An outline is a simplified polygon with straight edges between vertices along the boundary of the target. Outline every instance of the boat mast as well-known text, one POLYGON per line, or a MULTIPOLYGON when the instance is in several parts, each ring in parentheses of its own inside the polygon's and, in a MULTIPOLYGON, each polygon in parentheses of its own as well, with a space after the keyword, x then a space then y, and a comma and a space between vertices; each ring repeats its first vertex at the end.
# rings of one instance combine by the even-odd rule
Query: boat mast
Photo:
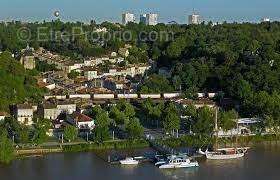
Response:
POLYGON ((236 124, 237 128, 237 132, 236 137, 235 148, 237 152, 238 140, 238 135, 239 131, 238 120, 237 120, 236 124))
POLYGON ((215 150, 219 149, 218 148, 218 107, 216 107, 215 110, 215 131, 214 129, 215 133, 215 150))

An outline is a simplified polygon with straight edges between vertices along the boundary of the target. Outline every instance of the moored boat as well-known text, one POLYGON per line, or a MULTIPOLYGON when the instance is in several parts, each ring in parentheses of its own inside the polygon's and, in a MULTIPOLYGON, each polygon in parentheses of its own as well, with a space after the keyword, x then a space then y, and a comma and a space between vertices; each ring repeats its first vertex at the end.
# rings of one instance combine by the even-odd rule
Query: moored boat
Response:
POLYGON ((205 154, 207 159, 216 160, 222 160, 231 159, 235 159, 239 158, 244 157, 245 153, 244 154, 243 150, 229 150, 231 151, 223 150, 216 150, 218 151, 210 152, 206 151, 205 154))
POLYGON ((165 162, 165 163, 160 164, 159 167, 161 169, 170 169, 179 168, 183 168, 198 167, 199 165, 197 161, 194 161, 186 156, 179 156, 173 155, 169 157, 168 158, 165 162))
POLYGON ((121 163, 119 164, 126 165, 136 165, 140 162, 139 161, 134 159, 130 157, 127 157, 126 159, 118 161, 121 163))
MULTIPOLYGON (((244 148, 237 148, 238 135, 237 137, 236 135, 236 147, 234 148, 218 148, 218 121, 217 123, 218 111, 216 107, 215 122, 215 131, 213 132, 216 132, 215 141, 215 150, 210 152, 209 153, 208 149, 204 152, 200 149, 199 148, 198 153, 205 155, 207 159, 214 160, 222 160, 233 159, 237 159, 245 156, 245 152, 246 154, 249 148, 248 147, 244 148)), ((237 124, 237 130, 238 128, 238 122, 237 124)))

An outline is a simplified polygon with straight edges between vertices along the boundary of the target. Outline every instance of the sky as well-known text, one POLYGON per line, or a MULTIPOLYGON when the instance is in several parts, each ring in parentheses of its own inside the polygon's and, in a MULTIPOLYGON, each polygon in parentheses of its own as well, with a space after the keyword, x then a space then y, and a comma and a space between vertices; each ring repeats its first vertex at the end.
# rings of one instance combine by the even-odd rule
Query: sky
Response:
POLYGON ((142 13, 147 13, 154 12, 159 14, 159 22, 165 22, 175 21, 179 23, 187 23, 187 15, 191 14, 194 10, 200 14, 203 20, 207 21, 220 22, 226 21, 230 22, 234 21, 241 22, 257 22, 264 17, 268 17, 272 20, 276 20, 280 21, 280 0, 0 0, 0 20, 8 21, 12 20, 33 21, 37 21, 50 20, 54 19, 53 13, 57 10, 61 13, 60 19, 64 21, 79 21, 88 22, 92 19, 98 22, 108 21, 115 22, 121 22, 121 14, 124 12, 131 12, 135 14, 137 18, 142 13))

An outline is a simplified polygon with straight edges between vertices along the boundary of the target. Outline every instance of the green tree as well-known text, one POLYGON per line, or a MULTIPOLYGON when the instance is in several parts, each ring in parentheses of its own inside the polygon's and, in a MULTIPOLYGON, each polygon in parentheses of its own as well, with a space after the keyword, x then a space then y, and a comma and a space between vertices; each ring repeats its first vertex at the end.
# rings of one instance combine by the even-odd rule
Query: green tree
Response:
POLYGON ((77 78, 80 74, 80 73, 73 70, 69 73, 67 74, 69 75, 67 75, 69 79, 73 79, 77 78))
POLYGON ((95 120, 96 125, 95 129, 92 131, 94 131, 95 139, 98 141, 102 142, 108 139, 109 137, 109 128, 110 120, 107 112, 103 110, 100 110, 96 115, 96 122, 95 120))
POLYGON ((180 118, 178 110, 175 104, 171 102, 167 104, 167 106, 164 111, 163 126, 165 131, 174 135, 173 131, 175 130, 179 130, 180 126, 180 118))
POLYGON ((14 150, 13 144, 11 140, 9 139, 8 139, 7 135, 7 131, 4 129, 0 129, 0 163, 5 163, 5 164, 9 163, 13 160, 15 155, 14 150))
POLYGON ((64 129, 64 130, 63 134, 65 139, 66 139, 70 142, 75 141, 73 140, 77 139, 78 135, 78 130, 75 126, 69 125, 67 125, 64 129))
POLYGON ((214 129, 214 114, 213 110, 206 106, 199 109, 198 108, 197 114, 195 120, 194 129, 192 130, 196 133, 209 136, 213 131, 214 129))
POLYGON ((33 121, 35 122, 34 126, 34 132, 33 141, 37 144, 41 144, 47 141, 48 139, 47 131, 51 128, 52 125, 50 120, 46 119, 37 119, 33 121))
POLYGON ((237 122, 236 122, 238 118, 238 114, 235 110, 232 110, 228 111, 223 111, 219 113, 218 122, 218 124, 223 128, 221 129, 228 131, 226 130, 230 130, 236 127, 237 122))
POLYGON ((126 128, 125 128, 127 132, 130 139, 136 139, 141 138, 142 134, 143 136, 144 129, 137 118, 132 118, 126 126, 126 128))

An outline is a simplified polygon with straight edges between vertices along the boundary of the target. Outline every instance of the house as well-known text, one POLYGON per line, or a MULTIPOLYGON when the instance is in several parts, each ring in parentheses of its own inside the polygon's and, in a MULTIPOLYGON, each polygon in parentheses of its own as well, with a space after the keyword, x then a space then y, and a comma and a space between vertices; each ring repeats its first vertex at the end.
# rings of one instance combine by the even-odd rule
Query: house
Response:
POLYGON ((108 89, 112 91, 121 90, 123 90, 126 83, 125 80, 120 79, 116 79, 108 77, 109 78, 106 78, 103 82, 103 87, 108 89))
POLYGON ((90 80, 98 78, 98 72, 96 68, 90 67, 87 67, 83 68, 84 73, 84 77, 88 80, 90 80))
POLYGON ((45 104, 43 104, 41 110, 41 114, 43 115, 44 119, 48 119, 53 120, 57 119, 57 118, 60 114, 58 110, 56 105, 55 104, 47 103, 45 104))
POLYGON ((52 90, 56 88, 56 84, 54 83, 49 83, 42 81, 38 81, 37 84, 40 88, 46 88, 50 90, 52 90))
POLYGON ((126 48, 120 48, 118 52, 120 55, 120 56, 124 57, 128 57, 129 55, 129 50, 126 48))
POLYGON ((75 112, 76 110, 76 104, 70 101, 58 101, 57 104, 57 108, 60 115, 63 111, 64 112, 68 114, 71 114, 75 112))
POLYGON ((15 117, 19 123, 26 125, 32 125, 33 123, 32 118, 33 120, 33 109, 31 105, 27 104, 18 104, 15 108, 15 117))
POLYGON ((20 60, 20 63, 25 67, 23 68, 27 69, 31 70, 35 68, 35 57, 32 55, 28 55, 26 54, 22 56, 20 60))
POLYGON ((76 110, 76 104, 70 101, 62 100, 61 101, 51 102, 47 102, 39 106, 39 110, 38 111, 40 116, 44 117, 45 119, 56 120, 62 113, 71 114, 75 112, 76 110))
POLYGON ((35 68, 35 56, 33 54, 34 49, 29 47, 28 45, 25 50, 24 48, 21 52, 22 52, 22 55, 20 59, 20 63, 24 66, 25 69, 27 69, 31 70, 35 68))
MULTIPOLYGON (((219 128, 218 135, 220 137, 230 137, 238 135, 246 136, 255 135, 254 132, 251 131, 251 126, 255 126, 256 124, 261 123, 262 120, 258 118, 238 118, 240 119, 236 119, 236 121, 238 124, 238 128, 234 128, 230 130, 226 131, 221 128, 219 128)), ((268 131, 268 128, 266 128, 266 132, 267 132, 274 133, 270 131, 268 131)), ((279 126, 278 128, 280 129, 279 126)))
POLYGON ((73 114, 73 119, 76 125, 80 130, 83 129, 91 130, 94 129, 95 125, 95 121, 91 118, 83 114, 79 113, 78 114, 77 112, 73 114))
POLYGON ((5 119, 6 116, 7 118, 7 113, 5 112, 0 112, 0 121, 5 119))

